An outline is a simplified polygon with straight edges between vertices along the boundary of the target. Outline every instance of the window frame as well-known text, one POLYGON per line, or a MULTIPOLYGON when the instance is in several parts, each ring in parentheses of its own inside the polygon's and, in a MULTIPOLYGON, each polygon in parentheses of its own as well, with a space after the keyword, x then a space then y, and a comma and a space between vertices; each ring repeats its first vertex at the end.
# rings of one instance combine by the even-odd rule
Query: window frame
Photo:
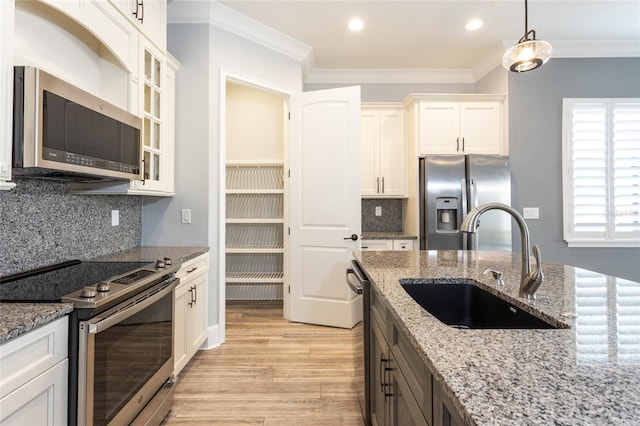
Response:
POLYGON ((640 247, 640 232, 631 232, 629 238, 620 238, 620 233, 614 233, 612 221, 614 217, 610 212, 614 207, 613 200, 609 193, 607 199, 606 232, 594 233, 574 231, 573 187, 574 179, 573 158, 572 154, 573 146, 572 132, 573 128, 572 115, 576 106, 586 104, 600 104, 605 106, 607 110, 606 150, 607 154, 606 177, 607 193, 611 192, 613 185, 612 179, 613 163, 611 159, 613 148, 610 108, 615 104, 640 104, 640 98, 563 98, 562 107, 562 174, 563 196, 563 238, 569 247, 640 247))

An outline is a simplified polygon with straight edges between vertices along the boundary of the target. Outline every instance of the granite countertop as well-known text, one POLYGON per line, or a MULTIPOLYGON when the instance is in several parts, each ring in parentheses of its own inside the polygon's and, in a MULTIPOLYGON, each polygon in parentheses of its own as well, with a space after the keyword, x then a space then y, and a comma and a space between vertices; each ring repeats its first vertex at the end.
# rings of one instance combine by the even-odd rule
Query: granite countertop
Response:
MULTIPOLYGON (((29 331, 46 324, 60 317, 69 313, 73 310, 73 305, 68 303, 0 303, 0 345, 29 331)), ((150 262, 167 257, 171 258, 174 262, 182 263, 207 252, 209 248, 198 246, 150 246, 148 247, 138 247, 86 260, 89 261, 118 262, 150 262)))
POLYGON ((55 320, 69 313, 73 310, 73 305, 69 303, 0 303, 0 345, 12 339, 55 320))
POLYGON ((485 425, 575 425, 580 425, 640 424, 640 306, 640 283, 613 277, 565 265, 543 261, 544 282, 538 290, 536 300, 529 302, 517 297, 519 285, 521 261, 519 253, 483 251, 398 251, 394 252, 358 252, 354 253, 372 280, 372 287, 382 295, 399 325, 403 328, 427 365, 468 424, 485 425), (414 302, 399 284, 399 278, 470 278, 479 282, 479 286, 494 293, 503 293, 514 305, 550 321, 569 325, 566 329, 544 330, 463 330, 446 326, 414 302), (481 274, 489 267, 504 272, 505 286, 499 290, 490 276, 481 274), (577 318, 568 318, 562 313, 577 313, 577 318))
POLYGON ((402 232, 386 232, 372 231, 368 231, 361 234, 362 239, 368 239, 370 240, 375 239, 394 240, 417 239, 418 236, 402 232))
POLYGON ((183 263, 209 251, 208 247, 204 246, 141 246, 117 252, 107 255, 89 259, 90 261, 109 262, 150 262, 167 257, 171 258, 173 262, 183 263))

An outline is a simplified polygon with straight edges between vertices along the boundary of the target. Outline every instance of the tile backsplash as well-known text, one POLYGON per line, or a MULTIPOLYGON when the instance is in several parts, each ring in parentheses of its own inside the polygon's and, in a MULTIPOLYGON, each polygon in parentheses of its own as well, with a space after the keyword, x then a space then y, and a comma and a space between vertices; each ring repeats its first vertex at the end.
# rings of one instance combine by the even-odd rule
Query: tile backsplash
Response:
POLYGON ((363 232, 403 232, 403 222, 402 199, 362 199, 361 217, 361 227, 363 232), (381 216, 375 216, 375 207, 380 207, 382 214, 381 216))
POLYGON ((142 236, 142 196, 94 195, 74 195, 69 193, 70 183, 27 179, 15 179, 17 186, 11 191, 0 191, 0 275, 5 275, 73 259, 83 260, 141 245, 142 236), (111 226, 111 218, 112 210, 119 210, 119 226, 111 226))

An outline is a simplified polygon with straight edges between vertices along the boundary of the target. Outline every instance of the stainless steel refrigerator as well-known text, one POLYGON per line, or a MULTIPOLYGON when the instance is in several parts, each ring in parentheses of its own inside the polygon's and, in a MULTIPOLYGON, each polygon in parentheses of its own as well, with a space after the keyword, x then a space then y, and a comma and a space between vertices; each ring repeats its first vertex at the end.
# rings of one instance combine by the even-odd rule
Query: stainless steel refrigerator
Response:
POLYGON ((420 250, 453 249, 506 250, 511 252, 511 216, 499 210, 492 210, 482 214, 476 234, 465 234, 460 231, 460 226, 467 213, 476 206, 488 202, 498 202, 510 205, 511 199, 509 160, 507 156, 473 155, 431 155, 419 158, 419 167, 420 241, 420 250))

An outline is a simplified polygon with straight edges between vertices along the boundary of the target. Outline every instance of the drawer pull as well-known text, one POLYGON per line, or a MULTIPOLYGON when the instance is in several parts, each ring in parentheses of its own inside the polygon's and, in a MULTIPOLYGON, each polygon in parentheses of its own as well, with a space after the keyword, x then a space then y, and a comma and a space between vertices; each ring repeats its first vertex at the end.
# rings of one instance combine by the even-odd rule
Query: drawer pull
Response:
POLYGON ((198 269, 198 267, 196 266, 186 271, 187 273, 191 273, 198 269))

